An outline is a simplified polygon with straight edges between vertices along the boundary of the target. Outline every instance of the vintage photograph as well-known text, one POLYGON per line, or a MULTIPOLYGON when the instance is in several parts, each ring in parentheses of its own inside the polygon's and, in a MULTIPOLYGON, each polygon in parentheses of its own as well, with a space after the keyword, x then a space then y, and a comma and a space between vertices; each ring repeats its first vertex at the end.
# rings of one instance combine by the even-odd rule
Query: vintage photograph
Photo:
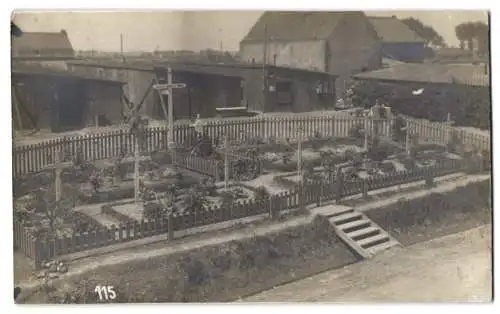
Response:
POLYGON ((11 14, 11 70, 14 302, 20 304, 71 304, 219 302, 491 302, 493 297, 492 248, 492 176, 490 36, 490 13, 486 11, 97 11, 15 11, 11 14))

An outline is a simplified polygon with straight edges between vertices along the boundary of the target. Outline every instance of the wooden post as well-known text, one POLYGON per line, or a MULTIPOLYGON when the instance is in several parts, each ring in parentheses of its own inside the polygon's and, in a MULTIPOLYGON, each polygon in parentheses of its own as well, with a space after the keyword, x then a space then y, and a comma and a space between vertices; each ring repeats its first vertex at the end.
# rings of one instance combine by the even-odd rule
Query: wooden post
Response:
POLYGON ((410 156, 411 151, 410 134, 410 127, 408 121, 406 123, 406 130, 405 143, 405 147, 407 155, 410 156))
MULTIPOLYGON (((163 96, 161 92, 158 92, 162 109, 163 112, 166 119, 168 119, 168 112, 164 101, 163 96)), ((154 77, 155 84, 159 84, 158 78, 155 74, 154 77)), ((168 148, 168 141, 165 146, 164 148, 168 148)), ((162 140, 163 144, 165 144, 164 139, 162 140)), ((167 133, 168 131, 168 125, 167 127, 167 133)))
POLYGON ((140 165, 140 157, 139 144, 138 133, 135 134, 134 145, 134 199, 136 204, 140 201, 139 199, 140 179, 140 173, 139 169, 140 165))
POLYGON ((449 153, 449 149, 448 145, 451 139, 450 132, 451 130, 449 126, 452 124, 450 124, 451 120, 451 116, 449 112, 447 115, 447 120, 445 126, 446 126, 445 143, 445 150, 448 154, 449 153))
POLYGON ((337 173, 336 180, 335 185, 336 183, 336 197, 335 195, 336 200, 336 204, 340 204, 341 202, 343 190, 343 177, 342 173, 341 168, 338 168, 337 173))
POLYGON ((368 196, 368 184, 366 179, 363 179, 362 182, 362 194, 364 198, 367 198, 368 196))
POLYGON ((62 162, 62 152, 63 151, 59 150, 56 152, 55 177, 55 196, 56 204, 59 203, 62 198, 62 182, 61 175, 63 167, 62 162))
POLYGON ((368 115, 365 114, 364 123, 365 134, 364 135, 364 147, 365 151, 368 151, 368 119, 368 115))
POLYGON ((304 190, 303 180, 302 175, 302 141, 301 134, 299 134, 298 139, 298 151, 297 172, 299 183, 299 197, 300 209, 301 211, 305 209, 304 190))
MULTIPOLYGON (((160 91, 160 95, 163 95, 165 90, 167 91, 168 95, 168 107, 167 118, 168 122, 167 137, 167 142, 168 148, 173 148, 175 144, 173 135, 174 123, 173 112, 174 108, 173 103, 173 89, 178 88, 182 88, 186 87, 186 84, 180 83, 173 84, 172 79, 173 81, 172 74, 172 68, 168 65, 167 72, 167 84, 157 84, 153 85, 153 88, 160 91)), ((162 102, 162 107, 165 114, 165 108, 162 97, 160 97, 160 101, 162 102)))
POLYGON ((224 135, 224 180, 225 184, 224 185, 226 189, 229 187, 228 180, 229 182, 229 174, 229 151, 228 136, 226 135, 224 135))
POLYGON ((174 108, 173 103, 173 90, 171 86, 172 82, 172 68, 169 66, 167 70, 167 81, 170 86, 168 90, 168 135, 167 133, 168 149, 173 148, 174 141, 173 138, 173 123, 174 125, 173 112, 174 108))
POLYGON ((432 187, 434 182, 433 181, 433 175, 432 170, 428 169, 427 171, 426 169, 425 180, 425 184, 428 188, 432 187))
POLYGON ((175 240, 174 239, 173 220, 173 214, 171 211, 168 215, 167 220, 167 236, 169 241, 175 240))

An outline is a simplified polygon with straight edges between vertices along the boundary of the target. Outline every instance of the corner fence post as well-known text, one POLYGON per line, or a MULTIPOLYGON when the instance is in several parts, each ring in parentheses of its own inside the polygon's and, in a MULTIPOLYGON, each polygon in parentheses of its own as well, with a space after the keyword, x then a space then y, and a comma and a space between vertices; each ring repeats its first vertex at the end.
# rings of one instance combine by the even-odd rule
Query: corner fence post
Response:
POLYGON ((429 188, 433 186, 434 182, 433 170, 431 169, 426 169, 425 176, 425 184, 427 188, 429 188))
POLYGON ((173 221, 173 217, 174 219, 173 213, 169 213, 168 215, 167 224, 167 237, 168 241, 173 241, 174 239, 174 234, 173 221))
POLYGON ((366 179, 363 179, 362 182, 362 194, 363 198, 367 198, 368 196, 368 183, 366 179))

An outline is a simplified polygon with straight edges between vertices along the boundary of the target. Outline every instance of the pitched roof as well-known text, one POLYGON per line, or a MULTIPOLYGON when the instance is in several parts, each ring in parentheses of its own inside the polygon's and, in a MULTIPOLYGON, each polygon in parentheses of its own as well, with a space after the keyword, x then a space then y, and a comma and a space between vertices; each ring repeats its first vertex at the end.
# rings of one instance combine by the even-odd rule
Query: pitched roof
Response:
POLYGON ((22 35, 23 33, 23 32, 15 23, 11 21, 11 36, 18 37, 22 35))
POLYGON ((60 32, 49 33, 41 32, 24 32, 22 36, 12 38, 12 57, 72 57, 74 54, 73 48, 65 31, 60 32))
POLYGON ((391 81, 429 83, 452 84, 459 84, 471 86, 486 87, 490 85, 489 80, 489 75, 485 74, 484 69, 484 65, 460 64, 451 65, 431 64, 401 64, 390 68, 375 70, 375 71, 360 73, 353 77, 359 79, 387 81, 391 81))
POLYGON ((263 41, 267 38, 269 40, 294 41, 303 40, 315 40, 328 38, 333 32, 338 22, 346 15, 352 14, 363 15, 363 12, 326 12, 322 11, 312 12, 305 11, 295 12, 272 11, 266 12, 262 15, 241 42, 258 42, 263 41))
POLYGON ((412 30, 405 24, 400 20, 395 17, 368 17, 369 20, 374 27, 379 37, 381 38, 382 42, 393 43, 424 43, 427 41, 412 30))

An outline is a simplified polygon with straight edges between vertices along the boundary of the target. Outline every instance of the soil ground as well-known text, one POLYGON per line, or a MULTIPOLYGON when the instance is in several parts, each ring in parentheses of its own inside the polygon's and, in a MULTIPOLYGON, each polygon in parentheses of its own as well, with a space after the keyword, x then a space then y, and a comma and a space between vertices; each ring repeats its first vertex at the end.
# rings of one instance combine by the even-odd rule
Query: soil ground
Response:
POLYGON ((289 301, 308 302, 350 301, 435 302, 490 302, 492 298, 492 252, 491 225, 486 225, 455 234, 424 242, 401 249, 394 249, 378 255, 373 259, 350 265, 340 269, 327 272, 275 288, 244 299, 243 302, 285 302, 289 301))

